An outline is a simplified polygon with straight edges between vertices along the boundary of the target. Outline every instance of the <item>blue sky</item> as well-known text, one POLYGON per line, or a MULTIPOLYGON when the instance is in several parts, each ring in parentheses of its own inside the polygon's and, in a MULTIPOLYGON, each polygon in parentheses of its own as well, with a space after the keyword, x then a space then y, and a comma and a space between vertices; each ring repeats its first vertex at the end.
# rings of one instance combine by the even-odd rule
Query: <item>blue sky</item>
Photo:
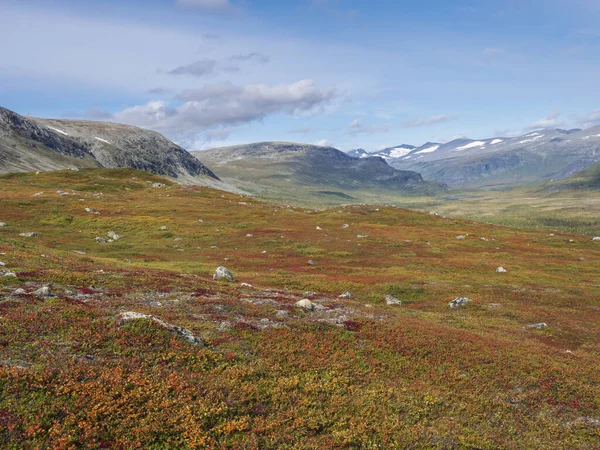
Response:
POLYGON ((267 140, 297 141, 332 145, 345 150, 360 147, 373 150, 405 143, 419 145, 427 141, 447 141, 460 136, 479 138, 515 134, 542 127, 586 127, 600 123, 600 30, 600 2, 593 0, 402 1, 333 0, 0 0, 0 105, 33 116, 113 120, 154 129, 190 149, 203 149, 217 146, 267 140))

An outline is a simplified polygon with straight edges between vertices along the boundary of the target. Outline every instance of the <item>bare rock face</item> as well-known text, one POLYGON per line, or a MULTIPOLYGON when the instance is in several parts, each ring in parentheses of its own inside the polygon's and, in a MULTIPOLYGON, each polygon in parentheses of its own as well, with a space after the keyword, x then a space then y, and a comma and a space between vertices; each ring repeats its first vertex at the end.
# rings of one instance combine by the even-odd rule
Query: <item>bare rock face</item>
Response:
POLYGON ((217 281, 224 280, 232 282, 236 280, 233 274, 226 268, 222 266, 221 266, 216 269, 214 276, 213 274, 213 279, 217 281))

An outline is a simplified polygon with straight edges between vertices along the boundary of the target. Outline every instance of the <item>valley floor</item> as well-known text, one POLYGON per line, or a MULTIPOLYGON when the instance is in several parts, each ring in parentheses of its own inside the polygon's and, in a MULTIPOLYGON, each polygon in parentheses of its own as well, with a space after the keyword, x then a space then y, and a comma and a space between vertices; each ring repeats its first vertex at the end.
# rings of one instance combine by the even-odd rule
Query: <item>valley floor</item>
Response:
MULTIPOLYGON (((517 229, 389 207, 342 206, 322 211, 275 205, 204 187, 183 187, 142 172, 104 169, 1 176, 0 210, 0 290, 0 447, 5 448, 252 448, 311 449, 357 448, 600 449, 600 244, 581 234, 517 229), (225 266, 237 276, 236 282, 213 281, 216 266, 225 266), (458 296, 473 299, 470 305, 453 309, 447 304, 458 296), (296 307, 296 302, 307 297, 316 307, 314 312, 296 307), (388 295, 403 303, 387 304, 388 295)), ((415 199, 412 206, 448 215, 461 212, 433 204, 421 204, 415 199)))

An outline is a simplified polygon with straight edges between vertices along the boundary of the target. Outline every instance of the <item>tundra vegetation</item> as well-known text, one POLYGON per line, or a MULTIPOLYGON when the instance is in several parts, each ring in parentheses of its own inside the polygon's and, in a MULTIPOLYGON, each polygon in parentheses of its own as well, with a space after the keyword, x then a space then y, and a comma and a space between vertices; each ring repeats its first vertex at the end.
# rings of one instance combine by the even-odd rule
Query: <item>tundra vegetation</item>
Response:
POLYGON ((0 390, 0 440, 2 448, 206 448, 307 449, 362 448, 585 449, 600 448, 600 242, 573 232, 519 229, 382 206, 339 206, 325 210, 270 204, 205 187, 181 186, 150 174, 127 169, 86 169, 78 171, 12 174, 0 176, 0 258, 0 390), (236 281, 212 280, 216 268, 222 266, 233 272, 236 281), (448 303, 465 298, 472 300, 453 307, 448 303))

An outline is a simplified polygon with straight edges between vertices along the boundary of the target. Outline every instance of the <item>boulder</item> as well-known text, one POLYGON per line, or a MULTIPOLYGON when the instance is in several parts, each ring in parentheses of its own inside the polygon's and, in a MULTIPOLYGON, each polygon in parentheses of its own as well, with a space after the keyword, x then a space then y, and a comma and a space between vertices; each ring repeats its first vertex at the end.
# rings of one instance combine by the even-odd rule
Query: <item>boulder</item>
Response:
MULTIPOLYGON (((594 236, 593 241, 598 241, 596 242, 600 241, 600 237, 595 237, 594 236)), ((0 226, 2 226, 1 224, 0 226)))
POLYGON ((505 273, 508 271, 503 267, 501 266, 496 269, 497 274, 498 273, 505 273))
POLYGON ((222 266, 221 266, 216 269, 214 276, 213 274, 213 279, 218 281, 223 280, 229 281, 231 282, 235 281, 235 278, 233 274, 226 268, 222 266))
POLYGON ((17 278, 17 277, 16 273, 12 272, 7 272, 2 276, 7 277, 17 278))
POLYGON ((467 239, 466 238, 466 236, 462 235, 460 235, 456 237, 456 239, 461 240, 467 239))
POLYGON ((337 298, 344 299, 348 299, 352 298, 352 294, 350 292, 346 292, 342 294, 337 298))
POLYGON ((7 225, 8 224, 4 222, 0 222, 0 227, 6 227, 7 225))
POLYGON ((457 298, 450 302, 449 303, 449 307, 453 309, 468 305, 468 304, 472 303, 472 300, 468 298, 464 297, 457 297, 457 298))
POLYGON ((100 237, 96 237, 95 240, 96 242, 101 243, 107 243, 108 241, 108 239, 100 237))
POLYGON ((318 265, 316 261, 312 260, 310 260, 309 259, 308 264, 312 266, 316 266, 318 265))
POLYGON ((311 300, 305 299, 303 299, 295 303, 295 307, 304 309, 309 311, 313 311, 315 308, 315 304, 310 301, 311 300))
POLYGON ((0 267, 4 267, 7 265, 3 262, 0 262, 0 267))
POLYGON ((403 303, 400 300, 390 295, 386 295, 385 299, 387 305, 400 305, 403 303))
POLYGON ((46 298, 51 297, 52 295, 51 291, 49 286, 44 286, 33 292, 33 294, 39 297, 46 298))
POLYGON ((23 232, 25 233, 20 233, 20 236, 27 237, 33 237, 37 238, 40 237, 40 234, 35 232, 23 232))
POLYGON ((28 293, 24 290, 26 289, 19 288, 14 291, 13 291, 12 295, 24 295, 28 293))

